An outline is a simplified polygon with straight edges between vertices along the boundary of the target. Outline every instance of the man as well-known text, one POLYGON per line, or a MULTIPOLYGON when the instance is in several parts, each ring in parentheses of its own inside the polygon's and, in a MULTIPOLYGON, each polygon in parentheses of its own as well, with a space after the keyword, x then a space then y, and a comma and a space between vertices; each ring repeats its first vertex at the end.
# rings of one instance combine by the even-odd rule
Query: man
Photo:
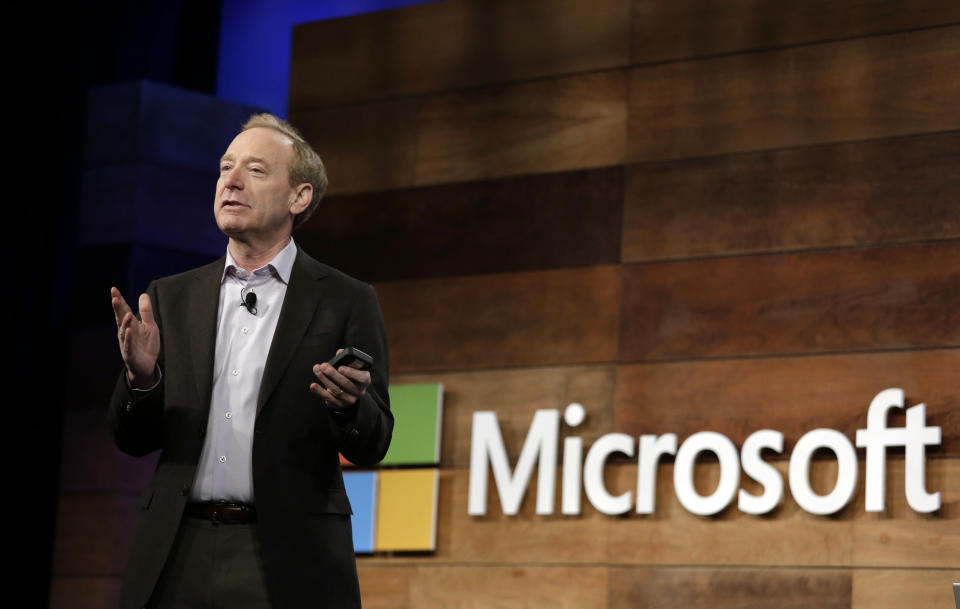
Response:
POLYGON ((156 473, 140 498, 141 513, 119 603, 125 608, 158 607, 360 607, 349 513, 337 452, 358 464, 374 464, 385 455, 394 426, 387 395, 387 351, 381 312, 372 288, 310 258, 292 242, 291 232, 312 214, 327 185, 321 159, 289 124, 270 115, 256 115, 249 120, 222 157, 213 211, 218 225, 229 238, 226 255, 210 265, 154 281, 139 299, 139 320, 116 288, 110 289, 124 368, 111 400, 108 418, 118 447, 135 457, 161 449, 156 473), (370 371, 326 363, 340 348, 355 347, 374 357, 370 371))

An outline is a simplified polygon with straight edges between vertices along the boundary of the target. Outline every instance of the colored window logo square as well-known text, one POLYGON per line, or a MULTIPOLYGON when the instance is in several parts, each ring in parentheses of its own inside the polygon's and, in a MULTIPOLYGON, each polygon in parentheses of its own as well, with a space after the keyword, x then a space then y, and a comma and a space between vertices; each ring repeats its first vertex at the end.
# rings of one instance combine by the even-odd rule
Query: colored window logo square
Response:
POLYGON ((443 388, 442 384, 405 384, 390 386, 389 391, 391 407, 395 417, 396 423, 389 450, 382 463, 384 465, 434 465, 440 462, 440 439, 442 420, 442 404, 443 388))
POLYGON ((377 503, 377 493, 378 473, 373 471, 353 471, 344 473, 344 482, 347 494, 353 511, 352 519, 352 530, 355 553, 371 553, 375 551, 375 530, 377 503))
POLYGON ((376 547, 377 551, 433 551, 436 547, 436 516, 438 489, 438 473, 436 469, 415 469, 413 470, 388 470, 379 472, 380 478, 378 488, 376 547))

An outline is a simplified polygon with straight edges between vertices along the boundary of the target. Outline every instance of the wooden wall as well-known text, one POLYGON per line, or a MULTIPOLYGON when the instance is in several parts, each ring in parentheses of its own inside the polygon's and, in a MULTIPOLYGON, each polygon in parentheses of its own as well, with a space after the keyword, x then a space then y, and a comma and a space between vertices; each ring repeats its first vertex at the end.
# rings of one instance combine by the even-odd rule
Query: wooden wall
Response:
MULTIPOLYGON (((332 180, 329 198, 297 238, 314 255, 376 285, 387 322, 394 382, 441 381, 446 385, 437 551, 430 555, 375 555, 359 560, 365 607, 398 609, 436 607, 698 608, 815 607, 870 609, 950 606, 950 582, 960 580, 960 82, 960 4, 938 0, 449 0, 295 28, 289 113, 325 159, 332 180), (886 513, 865 513, 861 480, 851 505, 830 518, 806 514, 788 495, 774 514, 756 518, 731 509, 709 519, 688 514, 674 498, 670 463, 659 468, 656 514, 616 518, 586 507, 582 517, 535 516, 531 488, 517 517, 503 517, 495 490, 487 517, 469 517, 466 508, 471 413, 496 409, 510 455, 517 457, 534 410, 582 402, 589 415, 577 432, 588 443, 601 434, 720 431, 739 443, 756 428, 782 430, 788 455, 801 433, 817 427, 837 428, 852 438, 877 391, 903 387, 909 405, 926 402, 929 424, 942 426, 944 443, 928 457, 927 487, 942 492, 941 511, 916 515, 904 502, 902 452, 889 457, 886 513)), ((76 409, 68 414, 65 454, 94 456, 65 460, 52 607, 112 607, 135 513, 136 491, 151 467, 115 453, 102 427, 102 410, 76 409)), ((607 484, 614 493, 634 488, 637 465, 618 461, 607 468, 607 484)), ((830 489, 835 464, 827 458, 813 465, 813 488, 830 489)), ((716 482, 717 466, 697 465, 698 489, 716 482)))

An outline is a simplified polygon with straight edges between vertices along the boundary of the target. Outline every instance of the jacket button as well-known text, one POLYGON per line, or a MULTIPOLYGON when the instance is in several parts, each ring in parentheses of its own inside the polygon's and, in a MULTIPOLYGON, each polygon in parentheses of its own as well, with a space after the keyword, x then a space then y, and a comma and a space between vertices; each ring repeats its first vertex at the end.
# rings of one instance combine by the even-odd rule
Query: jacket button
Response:
POLYGON ((127 401, 125 407, 126 412, 130 413, 133 409, 133 402, 131 401, 127 401))
POLYGON ((352 439, 356 440, 359 436, 359 432, 357 428, 351 428, 348 433, 351 439, 352 439))
POLYGON ((181 493, 183 496, 187 496, 189 492, 190 488, 190 484, 183 484, 181 488, 181 493))

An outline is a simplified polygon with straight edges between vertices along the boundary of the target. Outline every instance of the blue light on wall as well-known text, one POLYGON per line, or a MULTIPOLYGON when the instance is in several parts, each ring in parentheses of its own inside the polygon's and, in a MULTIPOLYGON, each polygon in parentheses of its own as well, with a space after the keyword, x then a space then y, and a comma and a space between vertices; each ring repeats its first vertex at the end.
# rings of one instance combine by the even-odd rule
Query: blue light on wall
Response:
POLYGON ((286 117, 292 30, 296 24, 341 17, 423 3, 428 0, 325 0, 319 1, 299 0, 223 0, 222 5, 218 67, 217 97, 263 108, 281 117, 286 117))

